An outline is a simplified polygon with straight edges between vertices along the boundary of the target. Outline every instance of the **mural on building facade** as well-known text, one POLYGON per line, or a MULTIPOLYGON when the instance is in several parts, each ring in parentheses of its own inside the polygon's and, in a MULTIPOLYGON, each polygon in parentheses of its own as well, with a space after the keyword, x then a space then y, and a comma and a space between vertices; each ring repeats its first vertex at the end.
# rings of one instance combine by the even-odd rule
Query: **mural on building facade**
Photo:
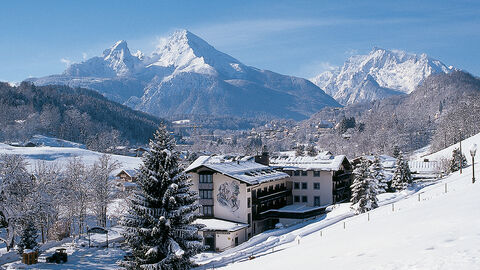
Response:
POLYGON ((233 212, 237 211, 239 209, 240 201, 238 198, 240 191, 239 185, 234 181, 230 182, 226 182, 220 185, 218 191, 217 197, 217 201, 223 206, 228 207, 233 212))

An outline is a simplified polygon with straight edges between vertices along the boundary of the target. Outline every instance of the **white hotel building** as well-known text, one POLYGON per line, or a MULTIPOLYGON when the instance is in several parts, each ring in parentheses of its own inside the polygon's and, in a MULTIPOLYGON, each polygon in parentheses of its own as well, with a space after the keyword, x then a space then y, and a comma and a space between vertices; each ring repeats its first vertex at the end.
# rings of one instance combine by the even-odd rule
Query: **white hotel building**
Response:
POLYGON ((221 251, 237 245, 247 240, 256 234, 275 227, 278 222, 287 225, 324 214, 327 206, 349 198, 350 194, 349 187, 351 183, 351 166, 345 156, 334 156, 327 152, 323 152, 315 157, 296 157, 286 153, 269 158, 268 153, 253 157, 221 156, 201 156, 188 167, 186 171, 192 178, 194 190, 198 191, 204 217, 196 222, 207 225, 202 231, 206 245, 210 246, 212 250, 221 251))

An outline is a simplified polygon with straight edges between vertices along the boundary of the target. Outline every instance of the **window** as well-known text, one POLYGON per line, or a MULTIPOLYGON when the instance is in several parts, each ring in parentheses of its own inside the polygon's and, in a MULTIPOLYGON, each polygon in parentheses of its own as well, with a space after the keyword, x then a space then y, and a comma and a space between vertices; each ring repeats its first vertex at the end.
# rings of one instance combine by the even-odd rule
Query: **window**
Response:
POLYGON ((301 175, 303 176, 307 176, 307 171, 301 171, 301 175))
POLYGON ((320 197, 318 196, 314 196, 314 206, 320 206, 320 197))
POLYGON ((280 185, 278 184, 275 185, 275 190, 279 190, 280 185))
POLYGON ((212 192, 214 191, 210 190, 200 189, 199 192, 200 199, 212 199, 213 197, 212 192))
POLYGON ((314 171, 313 174, 314 177, 320 177, 320 171, 314 171))
POLYGON ((199 182, 202 183, 213 183, 213 175, 211 174, 200 174, 199 177, 199 182))
POLYGON ((248 224, 251 224, 251 215, 249 212, 247 216, 248 222, 248 224))
POLYGON ((320 188, 320 183, 319 182, 315 182, 313 185, 314 189, 319 190, 320 188))
POLYGON ((251 206, 251 199, 249 196, 247 199, 247 208, 250 208, 251 206))
POLYGON ((213 206, 204 206, 202 207, 203 211, 203 215, 206 216, 213 216, 213 206))
POLYGON ((296 182, 294 182, 294 189, 300 189, 300 183, 296 182))
POLYGON ((302 203, 307 203, 308 201, 308 197, 306 196, 302 196, 302 203))
POLYGON ((294 171, 294 176, 300 176, 300 171, 294 171))
POLYGON ((302 189, 307 189, 307 182, 302 182, 302 189))
POLYGON ((299 201, 300 203, 300 197, 298 196, 294 196, 294 202, 298 203, 299 201))

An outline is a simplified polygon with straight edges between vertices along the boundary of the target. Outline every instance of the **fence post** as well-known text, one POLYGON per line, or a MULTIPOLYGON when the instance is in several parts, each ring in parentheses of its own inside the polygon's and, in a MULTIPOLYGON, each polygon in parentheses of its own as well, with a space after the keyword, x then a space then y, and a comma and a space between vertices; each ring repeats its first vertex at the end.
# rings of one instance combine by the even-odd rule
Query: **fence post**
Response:
POLYGON ((323 236, 322 229, 320 232, 320 236, 322 237, 323 236))
POLYGON ((418 200, 420 203, 420 192, 418 195, 418 200))
POLYGON ((370 221, 370 213, 367 213, 368 221, 370 221))
POLYGON ((445 193, 447 193, 447 183, 445 183, 445 193))
POLYGON ((394 212, 394 203, 392 203, 392 212, 394 212))
POLYGON ((343 224, 344 229, 346 229, 346 223, 344 221, 343 224))

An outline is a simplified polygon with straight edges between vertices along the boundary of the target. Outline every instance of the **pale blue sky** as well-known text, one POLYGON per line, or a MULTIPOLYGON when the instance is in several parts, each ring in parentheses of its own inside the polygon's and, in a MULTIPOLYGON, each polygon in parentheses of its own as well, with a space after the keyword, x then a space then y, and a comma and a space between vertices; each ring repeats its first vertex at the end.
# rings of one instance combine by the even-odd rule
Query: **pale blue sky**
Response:
POLYGON ((160 39, 178 29, 187 29, 204 39, 218 49, 238 59, 245 64, 282 73, 304 77, 311 77, 333 66, 341 65, 350 54, 367 53, 375 46, 390 49, 398 49, 416 53, 425 53, 444 62, 480 76, 480 1, 268 1, 112 1, 60 1, 46 0, 42 1, 12 1, 2 4, 0 10, 0 80, 20 81, 30 76, 38 77, 62 72, 68 63, 99 55, 116 41, 126 39, 132 51, 140 50, 149 55, 160 39))

